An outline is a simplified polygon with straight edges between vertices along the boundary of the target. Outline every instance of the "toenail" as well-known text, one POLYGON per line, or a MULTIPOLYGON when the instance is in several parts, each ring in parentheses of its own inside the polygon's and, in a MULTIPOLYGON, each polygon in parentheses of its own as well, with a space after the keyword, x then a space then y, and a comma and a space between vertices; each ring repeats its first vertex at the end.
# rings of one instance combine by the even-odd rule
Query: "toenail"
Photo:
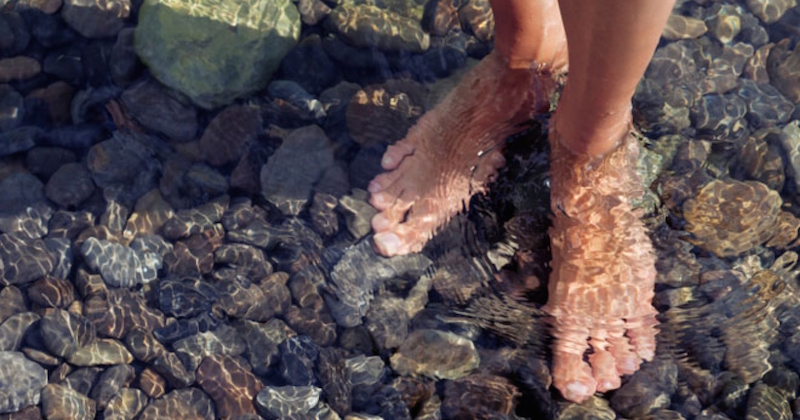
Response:
POLYGON ((381 187, 379 183, 374 180, 372 180, 368 185, 368 191, 372 194, 376 193, 380 191, 381 191, 381 187))
POLYGON ((571 396, 574 396, 579 398, 588 395, 589 388, 585 385, 580 382, 576 381, 569 383, 566 387, 566 389, 571 396))
POLYGON ((394 159, 393 159, 389 156, 384 156, 381 162, 382 166, 388 166, 393 164, 394 163, 394 159))
POLYGON ((385 230, 389 225, 389 219, 382 214, 377 214, 377 215, 373 217, 372 222, 373 229, 378 230, 385 230))
POLYGON ((387 233, 383 234, 379 234, 375 235, 374 240, 382 245, 382 247, 387 254, 393 254, 400 248, 401 244, 399 237, 393 233, 387 233))

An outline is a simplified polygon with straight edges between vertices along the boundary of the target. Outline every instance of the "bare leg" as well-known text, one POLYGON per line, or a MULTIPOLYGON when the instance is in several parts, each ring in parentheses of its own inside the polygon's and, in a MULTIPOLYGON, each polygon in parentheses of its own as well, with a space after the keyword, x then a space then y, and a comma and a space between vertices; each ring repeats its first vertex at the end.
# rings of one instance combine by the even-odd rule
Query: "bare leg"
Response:
POLYGON ((643 359, 648 361, 655 355, 656 312, 651 303, 656 272, 652 247, 643 225, 631 208, 630 199, 642 194, 641 183, 635 171, 638 144, 631 134, 631 98, 657 44, 661 32, 673 5, 672 1, 648 0, 617 0, 595 1, 561 0, 560 4, 569 45, 569 77, 551 128, 551 202, 554 218, 550 233, 553 257, 548 300, 545 310, 554 317, 553 381, 566 399, 581 402, 596 392, 619 388, 621 375, 635 373, 643 359), (584 354, 591 347, 589 363, 584 362, 584 354))
POLYGON ((566 63, 566 40, 556 0, 492 0, 492 6, 496 13, 496 50, 473 68, 453 90, 432 110, 424 115, 402 140, 389 147, 382 160, 382 167, 388 171, 376 177, 370 184, 371 202, 380 212, 372 220, 375 248, 381 253, 388 256, 419 251, 440 227, 465 207, 472 195, 484 191, 504 162, 502 150, 506 137, 518 130, 521 123, 530 119, 533 114, 547 110, 553 85, 549 73, 563 69, 566 63))

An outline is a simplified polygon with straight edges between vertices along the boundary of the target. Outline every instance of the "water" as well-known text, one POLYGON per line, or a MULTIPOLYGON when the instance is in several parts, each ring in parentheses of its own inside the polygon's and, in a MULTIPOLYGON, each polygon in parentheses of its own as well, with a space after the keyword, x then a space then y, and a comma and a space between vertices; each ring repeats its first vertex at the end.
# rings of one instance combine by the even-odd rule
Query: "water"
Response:
MULTIPOLYGON (((378 172, 384 149, 397 140, 491 49, 488 2, 471 0, 456 14, 443 13, 432 27, 431 6, 409 0, 376 3, 376 8, 341 6, 326 18, 333 3, 302 1, 272 16, 284 20, 299 6, 306 20, 281 27, 301 40, 274 69, 273 84, 232 100, 237 85, 183 70, 183 92, 165 87, 136 55, 135 22, 146 17, 140 2, 118 2, 83 13, 70 2, 0 2, 0 117, 0 356, 18 361, 18 350, 36 366, 11 361, 0 368, 0 389, 14 395, 0 411, 84 418, 122 413, 147 418, 270 416, 280 418, 338 418, 357 413, 385 418, 725 418, 789 418, 796 413, 800 366, 796 255, 798 170, 800 70, 794 48, 800 38, 800 8, 775 0, 761 13, 757 3, 678 1, 671 23, 634 97, 634 114, 644 147, 640 172, 649 186, 639 205, 658 254, 655 305, 660 323, 656 358, 623 380, 622 387, 578 405, 566 403, 551 385, 551 322, 540 308, 547 302, 549 202, 547 113, 508 139, 504 153, 506 164, 485 196, 473 196, 468 209, 441 229, 422 253, 388 259, 376 255, 371 245, 367 185, 378 172), (358 11, 365 26, 345 19, 358 11)), ((202 52, 215 51, 205 66, 262 78, 243 62, 251 51, 236 52, 233 40, 214 51, 211 42, 249 33, 249 22, 221 32, 166 24, 154 29, 196 34, 202 52)), ((201 57, 186 47, 165 58, 177 66, 201 57)))

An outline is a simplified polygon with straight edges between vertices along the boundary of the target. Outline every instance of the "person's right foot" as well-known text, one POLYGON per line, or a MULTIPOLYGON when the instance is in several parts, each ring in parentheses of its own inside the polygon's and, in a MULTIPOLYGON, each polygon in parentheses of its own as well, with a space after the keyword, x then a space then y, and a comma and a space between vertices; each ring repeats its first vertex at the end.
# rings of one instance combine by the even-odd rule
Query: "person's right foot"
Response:
POLYGON ((388 256, 418 252, 448 219, 466 208, 471 196, 484 191, 505 162, 502 151, 507 137, 521 129, 521 124, 529 120, 535 113, 547 111, 554 84, 548 72, 527 67, 512 69, 498 53, 492 53, 470 70, 453 90, 432 110, 426 113, 409 131, 404 139, 389 147, 382 159, 382 166, 387 171, 369 182, 370 203, 380 211, 372 220, 374 244, 379 253, 388 256))

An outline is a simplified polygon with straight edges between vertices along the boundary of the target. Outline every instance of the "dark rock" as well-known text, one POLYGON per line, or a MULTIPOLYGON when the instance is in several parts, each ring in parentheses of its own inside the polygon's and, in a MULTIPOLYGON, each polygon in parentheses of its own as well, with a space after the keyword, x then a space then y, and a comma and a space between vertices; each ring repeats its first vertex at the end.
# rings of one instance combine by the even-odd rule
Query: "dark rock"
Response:
POLYGON ((148 80, 129 88, 123 93, 121 98, 127 110, 141 125, 154 131, 162 133, 171 139, 178 141, 188 141, 194 139, 198 128, 198 123, 195 109, 191 106, 183 103, 168 92, 164 87, 154 80, 148 80))
POLYGON ((222 325, 213 331, 202 332, 176 341, 172 344, 172 348, 184 363, 188 370, 195 371, 205 357, 216 355, 225 355, 233 357, 237 357, 243 354, 246 349, 245 343, 237 331, 232 327, 226 325, 222 325))
POLYGON ((4 156, 26 151, 35 147, 44 136, 44 131, 38 127, 30 126, 24 126, 0 133, 0 156, 4 156))
POLYGON ((313 186, 328 167, 333 164, 332 146, 325 134, 318 126, 309 126, 292 131, 285 139, 283 143, 262 169, 260 177, 263 196, 287 215, 295 216, 300 213, 310 199, 313 186))
POLYGON ((280 351, 280 374, 287 383, 291 385, 302 386, 313 385, 317 382, 314 373, 314 368, 320 351, 318 345, 307 336, 298 335, 289 337, 277 346, 280 351))
MULTIPOLYGON (((165 322, 164 315, 156 309, 150 308, 141 294, 125 289, 109 289, 107 290, 85 293, 84 312, 85 316, 95 325, 98 335, 113 338, 121 338, 134 328, 140 328, 150 331, 163 327, 165 322)), ((101 280, 100 287, 105 287, 101 280)))
POLYGON ((215 416, 213 401, 203 392, 196 388, 187 388, 173 391, 163 397, 153 401, 144 409, 138 418, 140 420, 147 420, 170 419, 176 418, 196 420, 214 420, 215 416))
POLYGON ((143 392, 135 388, 124 388, 110 398, 104 411, 104 419, 131 419, 136 417, 144 408, 148 402, 148 396, 143 392))
POLYGON ((291 80, 313 95, 317 95, 327 88, 334 85, 342 77, 339 70, 325 52, 322 47, 322 42, 319 35, 311 34, 299 42, 293 49, 288 52, 281 62, 281 67, 278 75, 279 79, 291 80))
POLYGON ((154 370, 165 378, 169 384, 176 388, 184 388, 194 383, 196 378, 194 371, 188 371, 175 353, 167 353, 154 359, 151 365, 154 370))
POLYGON ((40 316, 33 312, 20 312, 6 318, 0 326, 0 351, 18 351, 23 339, 28 332, 29 328, 40 320, 40 316))
POLYGON ((73 355, 78 348, 88 345, 95 340, 96 332, 92 323, 85 317, 62 310, 55 310, 46 314, 40 322, 40 328, 42 337, 47 348, 51 353, 57 356, 67 358, 73 355))
POLYGON ((794 110, 794 105, 781 95, 772 85, 766 84, 758 84, 754 81, 742 78, 739 83, 739 87, 736 92, 744 100, 747 105, 747 111, 746 118, 749 125, 754 129, 765 128, 784 124, 789 120, 794 110))
POLYGON ((124 28, 117 33, 117 38, 108 61, 109 69, 112 79, 116 85, 125 86, 133 82, 137 77, 141 71, 142 65, 135 52, 133 42, 134 28, 124 28))
POLYGON ((282 321, 277 319, 273 319, 266 323, 259 323, 247 320, 238 320, 234 325, 240 335, 245 341, 247 349, 246 354, 250 363, 253 368, 253 372, 259 375, 265 375, 270 367, 278 363, 280 354, 279 344, 289 337, 296 334, 282 321))
POLYGON ((130 0, 106 0, 102 2, 83 0, 64 0, 64 5, 61 14, 65 22, 72 28, 83 36, 89 38, 100 38, 114 36, 124 26, 124 19, 128 18, 131 8, 130 0))
POLYGON ((17 56, 10 58, 0 58, 0 83, 5 83, 11 81, 24 81, 35 77, 41 73, 41 66, 38 60, 34 58, 26 56, 17 56))
POLYGON ((374 341, 380 350, 387 350, 399 347, 407 337, 409 320, 404 300, 399 298, 387 297, 379 296, 372 304, 366 314, 364 322, 374 341))
POLYGON ((60 278, 48 276, 36 282, 35 282, 28 287, 27 292, 28 299, 32 302, 42 307, 47 307, 65 309, 76 300, 76 294, 72 282, 60 278))
POLYGON ((25 22, 18 12, 10 10, 0 15, 0 48, 3 52, 3 55, 12 56, 16 55, 24 51, 29 44, 31 35, 27 27, 25 22))
POLYGON ((0 281, 3 285, 16 284, 24 284, 42 277, 51 272, 54 268, 55 260, 48 250, 44 242, 40 239, 32 239, 25 234, 20 232, 0 234, 0 267, 2 271, 0 281))
MULTIPOLYGON (((22 122, 25 116, 25 108, 23 96, 15 90, 10 85, 0 85, 0 132, 9 131, 19 126, 22 122)), ((27 150, 24 148, 16 147, 10 149, 1 155, 9 155, 21 150, 27 150)))
POLYGON ((366 48, 373 47, 386 51, 409 51, 415 53, 422 52, 428 49, 430 42, 430 36, 424 32, 418 22, 412 19, 378 7, 365 4, 361 5, 352 5, 340 4, 330 13, 329 22, 336 31, 349 42, 356 46, 366 48))
POLYGON ((67 163, 59 168, 50 178, 48 182, 45 186, 45 195, 51 200, 60 206, 65 207, 76 206, 91 196, 95 187, 90 174, 83 164, 76 163, 67 163))
POLYGON ((44 57, 43 64, 43 70, 45 74, 51 75, 76 87, 81 86, 86 82, 80 49, 73 45, 69 45, 55 49, 44 57))
POLYGON ((522 393, 506 378, 492 375, 476 374, 445 383, 444 397, 442 407, 442 415, 447 418, 457 418, 465 416, 474 416, 474 418, 490 418, 496 416, 511 415, 519 401, 522 393))
POLYGON ((209 164, 217 166, 238 161, 247 149, 251 143, 255 141, 261 129, 262 122, 259 111, 256 107, 245 105, 232 105, 222 110, 208 125, 200 140, 200 148, 209 164))
POLYGON ((216 408, 216 414, 221 418, 237 418, 248 413, 255 414, 255 407, 253 401, 263 386, 260 380, 249 371, 249 367, 242 364, 234 358, 226 355, 217 354, 206 357, 197 369, 197 383, 214 401, 216 408))
POLYGON ((63 418, 87 420, 95 418, 96 410, 96 403, 86 396, 65 386, 56 384, 48 384, 42 391, 42 412, 46 418, 63 418))
POLYGON ((88 265, 95 271, 100 273, 107 284, 112 287, 120 287, 125 288, 130 287, 153 280, 157 277, 158 267, 147 264, 155 262, 143 257, 139 252, 120 244, 91 237, 84 242, 80 250, 88 265))
MULTIPOLYGON (((111 399, 122 389, 130 385, 135 376, 135 369, 130 365, 115 365, 104 370, 100 375, 96 385, 92 389, 89 395, 97 404, 98 410, 105 410, 111 399)), ((109 413, 105 413, 107 418, 109 413)))
POLYGON ((658 408, 664 408, 669 405, 669 396, 673 394, 677 386, 678 369, 674 362, 667 360, 657 359, 654 361, 646 364, 615 392, 611 399, 611 406, 617 412, 629 417, 643 416, 658 408))
POLYGON ((478 366, 480 358, 473 343, 469 340, 453 333, 427 329, 413 331, 406 339, 391 358, 391 362, 393 369, 402 375, 419 375, 433 378, 456 379, 467 375, 478 366))
POLYGON ((255 399, 259 410, 265 417, 275 419, 285 419, 308 415, 310 410, 318 404, 322 391, 320 388, 312 386, 286 386, 280 387, 268 386, 259 392, 255 399))
POLYGON ((12 315, 27 311, 27 306, 25 301, 25 297, 20 289, 14 286, 5 286, 0 292, 0 322, 6 321, 12 315))
POLYGON ((47 383, 47 373, 42 367, 26 358, 22 353, 2 351, 0 355, 0 394, 5 395, 0 404, 0 413, 11 413, 19 411, 28 406, 39 404, 41 391, 47 383))
POLYGON ((37 147, 32 149, 27 153, 26 160, 26 166, 30 172, 45 179, 49 178, 58 168, 67 163, 71 163, 77 160, 75 153, 68 149, 55 147, 37 147))

